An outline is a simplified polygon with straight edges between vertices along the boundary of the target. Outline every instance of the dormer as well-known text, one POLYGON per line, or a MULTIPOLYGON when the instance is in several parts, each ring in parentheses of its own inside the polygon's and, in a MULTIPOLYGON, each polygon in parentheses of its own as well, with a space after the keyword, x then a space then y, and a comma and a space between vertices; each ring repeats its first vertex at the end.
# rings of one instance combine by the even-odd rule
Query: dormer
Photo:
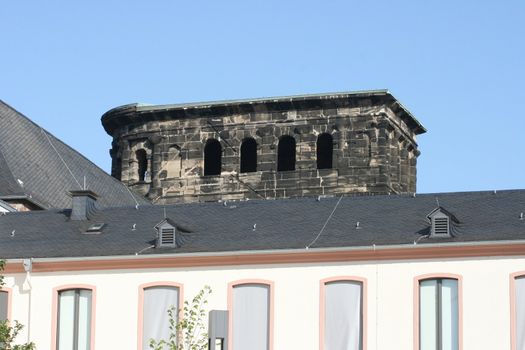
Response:
POLYGON ((156 225, 155 228, 157 231, 157 237, 156 248, 163 248, 167 247, 170 248, 174 248, 177 246, 176 241, 177 232, 176 225, 171 219, 166 218, 156 225))
POLYGON ((427 219, 430 221, 430 237, 444 238, 448 237, 452 237, 451 228, 451 222, 459 222, 455 216, 440 206, 439 206, 427 215, 427 219))

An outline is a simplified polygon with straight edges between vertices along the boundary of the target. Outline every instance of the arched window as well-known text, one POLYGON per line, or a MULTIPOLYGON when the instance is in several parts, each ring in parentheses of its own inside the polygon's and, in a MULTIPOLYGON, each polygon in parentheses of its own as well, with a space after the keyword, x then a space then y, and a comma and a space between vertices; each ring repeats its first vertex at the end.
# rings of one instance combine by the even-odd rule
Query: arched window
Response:
POLYGON ((241 155, 240 172, 242 173, 251 172, 255 172, 257 169, 257 144, 254 138, 247 138, 242 141, 241 147, 241 152, 240 150, 241 155))
POLYGON ((155 341, 166 340, 170 339, 170 318, 168 312, 173 307, 173 315, 176 317, 175 322, 177 322, 182 302, 181 293, 182 295, 182 285, 172 282, 154 282, 141 285, 139 289, 139 333, 138 340, 140 345, 139 349, 150 349, 150 340, 154 339, 155 341))
POLYGON ((147 170, 147 155, 145 150, 144 149, 140 149, 135 152, 137 161, 138 163, 138 173, 139 181, 145 181, 145 177, 147 170))
POLYGON ((266 350, 273 349, 272 338, 273 340, 273 282, 262 280, 243 280, 229 283, 229 299, 228 306, 230 317, 230 324, 229 335, 231 348, 239 350, 247 349, 256 350, 266 350))
POLYGON ((461 316, 460 318, 462 301, 461 292, 461 276, 449 274, 433 274, 415 277, 418 287, 414 296, 417 309, 414 315, 415 317, 414 324, 418 326, 419 331, 414 333, 416 344, 416 349, 450 349, 454 350, 461 349, 461 316))
POLYGON ((181 172, 182 166, 182 160, 180 147, 177 145, 171 145, 168 149, 166 162, 165 167, 167 171, 167 178, 177 178, 182 176, 181 172))
POLYGON ((278 154, 277 171, 282 171, 295 170, 296 154, 296 143, 294 138, 290 136, 284 136, 280 138, 278 146, 278 154))
POLYGON ((68 285, 54 289, 53 310, 53 321, 56 332, 53 336, 53 344, 52 349, 74 349, 91 350, 95 348, 93 341, 94 328, 95 324, 95 299, 96 290, 94 286, 84 285, 68 285))
POLYGON ((320 299, 320 350, 327 350, 342 349, 363 350, 363 339, 366 339, 366 312, 364 311, 366 307, 366 280, 360 278, 349 276, 340 276, 321 280, 320 299))
POLYGON ((119 180, 121 180, 122 176, 122 161, 121 157, 117 157, 115 160, 114 166, 112 168, 112 176, 119 180))
POLYGON ((220 175, 221 171, 221 161, 222 149, 219 141, 215 139, 209 139, 206 143, 204 150, 204 176, 211 175, 220 175))
POLYGON ((0 323, 2 322, 10 319, 10 294, 11 290, 0 286, 0 323))
POLYGON ((323 133, 318 136, 316 145, 317 165, 317 169, 331 169, 332 167, 333 142, 333 139, 331 135, 327 133, 323 133))
POLYGON ((525 320, 523 317, 525 310, 525 271, 517 272, 510 275, 511 279, 511 319, 512 332, 511 343, 511 349, 519 349, 520 344, 525 344, 525 320))

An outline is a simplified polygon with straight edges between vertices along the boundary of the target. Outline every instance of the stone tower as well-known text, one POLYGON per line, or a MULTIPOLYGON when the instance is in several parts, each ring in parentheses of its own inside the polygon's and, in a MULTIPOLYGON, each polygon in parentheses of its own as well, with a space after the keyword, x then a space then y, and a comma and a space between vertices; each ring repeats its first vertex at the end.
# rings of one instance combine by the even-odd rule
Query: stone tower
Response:
POLYGON ((386 90, 357 92, 307 95, 257 99, 166 105, 131 104, 112 109, 102 116, 102 123, 107 133, 114 138, 110 152, 112 159, 112 175, 159 204, 168 203, 266 198, 284 198, 308 196, 369 193, 376 194, 416 192, 416 162, 419 155, 415 136, 427 130, 386 90))

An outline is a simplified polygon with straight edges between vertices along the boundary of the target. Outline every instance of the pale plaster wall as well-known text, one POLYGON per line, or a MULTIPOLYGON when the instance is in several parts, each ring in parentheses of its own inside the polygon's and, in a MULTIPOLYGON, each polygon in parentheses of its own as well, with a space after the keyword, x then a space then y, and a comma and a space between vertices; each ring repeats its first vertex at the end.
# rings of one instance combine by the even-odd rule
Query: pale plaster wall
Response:
POLYGON ((432 273, 451 273, 463 276, 463 349, 510 349, 510 316, 509 275, 514 272, 525 270, 525 258, 478 258, 474 259, 452 259, 448 261, 399 261, 375 263, 342 263, 275 265, 172 269, 99 271, 64 273, 34 273, 31 277, 31 312, 29 317, 29 292, 23 290, 25 275, 6 275, 6 287, 12 288, 12 317, 27 325, 19 340, 26 340, 29 330, 31 340, 36 343, 38 349, 47 349, 51 346, 52 288, 68 284, 89 284, 97 287, 95 349, 137 349, 138 286, 144 283, 159 281, 171 281, 183 284, 185 299, 191 299, 205 284, 210 285, 213 291, 209 298, 209 309, 227 310, 227 283, 242 279, 267 279, 275 282, 274 350, 319 349, 319 281, 324 278, 338 276, 357 276, 367 279, 367 350, 413 349, 414 276, 432 273))

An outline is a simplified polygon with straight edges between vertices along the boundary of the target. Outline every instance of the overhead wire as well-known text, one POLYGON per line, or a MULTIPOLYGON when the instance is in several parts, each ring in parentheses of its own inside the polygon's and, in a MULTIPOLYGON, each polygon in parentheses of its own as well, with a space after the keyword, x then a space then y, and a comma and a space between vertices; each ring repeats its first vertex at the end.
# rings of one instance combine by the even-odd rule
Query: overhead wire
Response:
POLYGON ((334 214, 341 201, 343 197, 343 195, 341 195, 339 199, 335 205, 332 211, 325 222, 323 226, 317 235, 312 242, 305 247, 307 249, 309 249, 319 238, 323 232, 327 225, 330 220, 334 214))
POLYGON ((45 136, 51 146, 70 174, 78 185, 81 190, 82 188, 82 186, 73 173, 67 164, 54 145, 49 137, 49 136, 45 130, 41 128, 40 129, 41 131, 45 136))

